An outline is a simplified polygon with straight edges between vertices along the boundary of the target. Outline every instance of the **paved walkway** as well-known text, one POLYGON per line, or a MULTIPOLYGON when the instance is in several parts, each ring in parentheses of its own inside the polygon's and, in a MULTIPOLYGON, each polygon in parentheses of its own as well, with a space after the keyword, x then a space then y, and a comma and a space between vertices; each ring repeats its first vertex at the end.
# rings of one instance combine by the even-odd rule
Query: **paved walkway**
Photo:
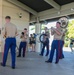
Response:
MULTIPOLYGON (((29 52, 27 53, 25 58, 21 57, 22 58, 17 58, 16 67, 17 68, 13 70, 10 65, 11 65, 11 64, 10 60, 11 62, 10 52, 9 54, 7 64, 7 66, 5 67, 0 66, 0 75, 74 75, 74 53, 68 52, 64 52, 65 56, 65 58, 61 60, 60 60, 59 64, 55 64, 54 62, 55 62, 54 60, 52 64, 50 63, 45 63, 45 59, 46 60, 49 58, 44 56, 42 57, 38 55, 40 54, 32 52, 29 52)), ((2 59, 2 52, 0 55, 0 63, 2 59)))

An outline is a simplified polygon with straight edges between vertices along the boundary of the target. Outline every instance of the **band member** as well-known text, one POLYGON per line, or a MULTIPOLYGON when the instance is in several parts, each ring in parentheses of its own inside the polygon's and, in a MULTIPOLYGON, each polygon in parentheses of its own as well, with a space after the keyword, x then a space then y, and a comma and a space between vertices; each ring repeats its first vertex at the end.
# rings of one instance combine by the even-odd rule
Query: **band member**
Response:
POLYGON ((11 17, 10 16, 6 16, 5 18, 6 22, 3 33, 4 37, 6 38, 5 43, 4 51, 3 60, 1 64, 4 68, 6 65, 7 58, 8 54, 9 48, 11 49, 11 53, 12 63, 12 69, 15 69, 15 65, 16 57, 15 59, 16 55, 16 49, 15 51, 16 47, 16 40, 17 30, 16 26, 12 23, 9 21, 11 21, 11 17))
POLYGON ((59 59, 63 59, 64 58, 63 49, 64 44, 65 34, 67 31, 67 29, 64 30, 66 31, 64 31, 61 39, 62 41, 62 49, 60 49, 59 59))
POLYGON ((56 28, 51 28, 51 35, 54 35, 54 39, 51 46, 51 51, 49 59, 45 62, 50 63, 52 63, 53 58, 55 50, 56 48, 56 59, 55 63, 57 64, 59 61, 59 53, 60 55, 59 50, 62 49, 62 43, 61 39, 63 34, 63 32, 60 27, 61 23, 59 22, 56 23, 56 28))
POLYGON ((64 34, 61 40, 62 42, 62 49, 60 49, 59 59, 63 59, 64 58, 63 49, 64 43, 64 39, 65 35, 64 34))
POLYGON ((22 41, 20 43, 19 48, 19 52, 17 57, 21 57, 21 52, 23 47, 23 51, 22 56, 25 57, 26 48, 27 44, 27 39, 28 37, 27 32, 27 28, 24 28, 24 32, 21 33, 21 37, 22 41))
POLYGON ((45 27, 45 36, 43 38, 44 41, 42 51, 41 49, 41 54, 39 55, 43 56, 45 47, 47 48, 47 51, 46 56, 48 56, 49 52, 49 42, 50 34, 47 27, 45 27))

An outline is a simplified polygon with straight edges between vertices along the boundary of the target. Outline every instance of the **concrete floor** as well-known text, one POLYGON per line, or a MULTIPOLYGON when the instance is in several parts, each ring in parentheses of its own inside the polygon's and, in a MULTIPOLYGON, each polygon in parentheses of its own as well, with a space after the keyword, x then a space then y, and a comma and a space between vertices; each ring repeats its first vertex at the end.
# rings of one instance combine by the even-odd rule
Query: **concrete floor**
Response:
MULTIPOLYGON (((40 54, 37 53, 29 52, 27 53, 25 58, 21 57, 22 58, 17 58, 16 67, 17 68, 13 70, 13 68, 12 70, 10 64, 11 66, 10 52, 9 54, 7 64, 7 66, 5 67, 0 66, 0 75, 74 75, 74 53, 66 52, 64 52, 65 56, 65 58, 61 60, 60 60, 59 64, 55 64, 53 60, 53 63, 52 64, 50 63, 45 63, 45 59, 46 60, 49 58, 44 56, 42 57, 38 55, 40 54)), ((2 52, 0 55, 0 63, 2 59, 2 52)))

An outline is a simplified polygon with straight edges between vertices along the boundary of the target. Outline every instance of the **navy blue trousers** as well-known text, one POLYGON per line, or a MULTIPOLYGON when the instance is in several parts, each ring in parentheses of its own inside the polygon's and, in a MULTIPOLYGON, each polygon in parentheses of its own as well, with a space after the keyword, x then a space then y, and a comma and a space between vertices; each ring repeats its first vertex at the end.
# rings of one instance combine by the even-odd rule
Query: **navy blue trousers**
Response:
POLYGON ((62 43, 62 49, 60 49, 59 59, 65 58, 64 57, 63 50, 64 42, 63 40, 62 43))
POLYGON ((3 63, 4 67, 6 64, 8 53, 10 47, 11 53, 12 63, 12 67, 15 67, 16 53, 16 39, 14 38, 6 38, 5 43, 4 52, 3 59, 3 63))
POLYGON ((54 62, 59 62, 59 59, 60 49, 62 49, 62 41, 60 40, 53 40, 51 47, 50 57, 49 57, 48 61, 52 62, 55 50, 56 50, 56 61, 54 62))
POLYGON ((44 44, 43 42, 43 47, 41 51, 41 55, 43 56, 45 48, 46 46, 47 50, 46 56, 48 56, 49 52, 49 42, 48 38, 44 44))
POLYGON ((17 56, 21 56, 21 52, 23 48, 23 51, 22 56, 25 57, 25 54, 27 42, 20 42, 19 49, 19 55, 17 56))

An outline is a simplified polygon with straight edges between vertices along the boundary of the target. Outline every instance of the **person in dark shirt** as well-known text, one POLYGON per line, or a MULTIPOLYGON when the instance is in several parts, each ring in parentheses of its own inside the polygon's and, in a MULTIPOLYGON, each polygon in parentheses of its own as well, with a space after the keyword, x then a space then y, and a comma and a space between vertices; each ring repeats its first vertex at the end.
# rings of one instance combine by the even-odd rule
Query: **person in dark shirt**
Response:
POLYGON ((35 51, 36 39, 34 35, 35 34, 31 34, 30 40, 30 44, 29 42, 30 46, 32 46, 32 52, 36 52, 35 51))

